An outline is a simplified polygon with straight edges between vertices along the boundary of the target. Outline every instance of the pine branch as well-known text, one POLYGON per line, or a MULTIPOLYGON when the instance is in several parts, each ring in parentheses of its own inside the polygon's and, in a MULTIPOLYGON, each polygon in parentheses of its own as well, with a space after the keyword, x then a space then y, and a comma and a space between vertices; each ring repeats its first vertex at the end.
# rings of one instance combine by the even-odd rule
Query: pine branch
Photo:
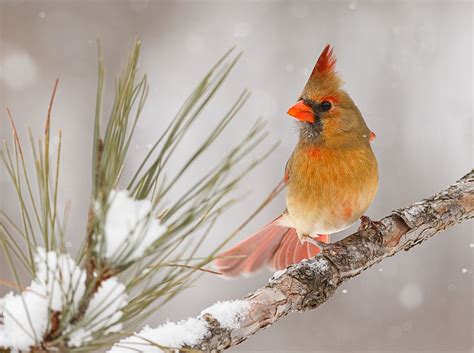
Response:
POLYGON ((213 113, 214 123, 206 123, 202 142, 189 150, 190 156, 181 162, 173 156, 177 147, 189 137, 188 130, 200 127, 201 120, 223 86, 240 56, 231 49, 210 68, 191 93, 168 126, 163 126, 162 116, 157 117, 157 125, 164 127, 129 179, 122 173, 127 167, 127 157, 148 93, 148 81, 138 66, 141 44, 137 39, 116 82, 115 95, 109 118, 103 119, 104 68, 99 45, 99 65, 92 161, 92 187, 86 232, 77 257, 67 252, 66 218, 69 206, 65 208, 64 221, 58 214, 61 143, 61 129, 55 157, 51 143, 51 113, 58 82, 54 86, 44 128, 37 142, 29 129, 30 154, 35 162, 30 166, 26 161, 25 150, 18 134, 12 114, 7 110, 12 132, 12 144, 4 140, 0 153, 0 162, 9 176, 17 195, 22 223, 18 226, 6 212, 0 210, 0 246, 10 267, 13 282, 0 280, 0 286, 5 284, 17 290, 0 299, 0 351, 68 351, 93 352, 109 346, 192 284, 200 273, 216 273, 205 268, 222 244, 200 257, 195 256, 219 218, 235 201, 232 194, 242 179, 273 151, 276 145, 264 148, 267 134, 260 119, 220 158, 209 164, 207 157, 206 170, 197 170, 196 161, 206 160, 206 155, 231 124, 250 95, 246 89, 221 116, 213 113), (31 276, 30 285, 22 285, 20 281, 24 272, 31 276), (181 185, 185 175, 193 177, 193 182, 181 185), (178 170, 172 173, 168 168, 171 163, 178 170), (259 146, 264 147, 263 154, 254 150, 259 146))
MULTIPOLYGON (((204 310, 198 318, 205 328, 205 332, 193 343, 186 342, 179 348, 186 350, 221 351, 238 344, 292 312, 314 309, 333 296, 339 286, 345 281, 359 274, 385 258, 393 255, 402 250, 407 250, 440 232, 474 216, 474 169, 453 185, 429 198, 408 206, 396 210, 378 222, 368 222, 356 232, 339 241, 327 245, 318 256, 289 267, 284 271, 275 274, 268 284, 243 298, 239 303, 240 311, 234 311, 235 324, 226 325, 220 314, 211 308, 204 310)), ((133 337, 133 342, 122 341, 113 348, 111 352, 131 352, 132 347, 139 348, 145 343, 139 334, 133 337)), ((189 320, 176 324, 184 326, 189 320)))

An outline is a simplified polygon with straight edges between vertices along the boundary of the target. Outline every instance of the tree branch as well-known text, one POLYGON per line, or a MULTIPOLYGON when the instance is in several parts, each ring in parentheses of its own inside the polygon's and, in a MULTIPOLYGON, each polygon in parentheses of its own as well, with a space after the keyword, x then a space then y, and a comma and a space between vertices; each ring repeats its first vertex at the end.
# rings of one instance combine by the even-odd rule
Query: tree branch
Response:
POLYGON ((242 301, 244 310, 236 313, 236 324, 229 326, 222 323, 219 318, 204 310, 198 318, 206 323, 207 331, 198 341, 182 346, 188 349, 218 352, 240 343, 262 329, 274 323, 291 312, 314 309, 331 297, 343 282, 357 275, 387 257, 392 256, 401 250, 407 250, 440 232, 474 216, 474 169, 456 183, 432 197, 395 211, 378 222, 371 222, 355 233, 341 240, 326 246, 318 256, 291 266, 285 270, 275 274, 267 285, 246 296, 242 301))

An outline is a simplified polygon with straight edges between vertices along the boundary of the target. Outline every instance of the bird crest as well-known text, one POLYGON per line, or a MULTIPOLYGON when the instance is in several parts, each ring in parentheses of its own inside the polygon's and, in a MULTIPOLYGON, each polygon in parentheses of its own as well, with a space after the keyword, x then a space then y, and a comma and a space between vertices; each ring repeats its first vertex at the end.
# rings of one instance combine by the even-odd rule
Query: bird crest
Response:
POLYGON ((323 94, 328 94, 328 92, 334 92, 338 90, 342 84, 342 82, 335 70, 336 62, 336 57, 333 49, 331 45, 327 44, 320 55, 313 69, 301 96, 305 96, 308 98, 315 98, 323 94))
POLYGON ((334 70, 336 63, 336 58, 334 54, 332 46, 330 44, 326 44, 326 45, 319 57, 313 70, 311 74, 310 78, 316 76, 325 74, 334 70))

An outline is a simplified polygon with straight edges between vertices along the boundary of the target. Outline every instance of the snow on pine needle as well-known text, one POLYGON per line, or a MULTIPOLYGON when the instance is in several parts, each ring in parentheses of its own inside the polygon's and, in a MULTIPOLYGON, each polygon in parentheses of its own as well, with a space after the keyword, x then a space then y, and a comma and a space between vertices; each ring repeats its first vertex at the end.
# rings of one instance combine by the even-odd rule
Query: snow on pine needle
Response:
MULTIPOLYGON (((38 248, 35 255, 37 271, 36 277, 26 289, 19 294, 9 293, 0 300, 0 313, 3 318, 3 323, 0 327, 0 346, 7 347, 13 350, 25 350, 42 342, 44 336, 50 327, 50 318, 52 313, 59 312, 72 318, 77 312, 79 303, 85 292, 86 273, 78 267, 73 259, 67 254, 59 254, 53 251, 46 252, 44 248, 38 248)), ((119 282, 115 276, 103 281, 88 306, 83 319, 75 325, 69 325, 66 334, 69 338, 69 346, 78 347, 87 342, 91 341, 95 332, 102 331, 107 334, 122 330, 122 324, 119 322, 123 314, 121 309, 129 303, 125 285, 119 282)))
POLYGON ((99 213, 99 219, 104 219, 103 232, 97 244, 99 254, 105 258, 112 265, 119 266, 127 262, 132 262, 144 255, 145 251, 162 235, 166 232, 167 228, 154 216, 152 202, 146 199, 141 200, 137 200, 129 196, 129 192, 125 190, 116 191, 112 190, 109 195, 107 204, 105 210, 101 209, 100 204, 96 203, 96 212, 99 213))
POLYGON ((27 289, 27 290, 20 294, 8 293, 5 297, 0 300, 0 312, 3 317, 3 325, 0 326, 0 347, 6 347, 17 350, 26 350, 31 346, 33 346, 41 341, 48 325, 48 298, 40 294, 27 289))
POLYGON ((36 276, 29 286, 19 294, 9 293, 1 300, 0 311, 3 317, 3 325, 0 325, 0 346, 10 347, 12 349, 24 350, 41 342, 43 337, 50 325, 49 321, 50 313, 54 311, 62 311, 67 307, 70 314, 74 313, 85 290, 85 272, 80 269, 68 254, 59 254, 53 251, 47 251, 40 247, 35 254, 36 276))
POLYGON ((49 307, 55 311, 60 311, 67 306, 69 310, 73 312, 77 310, 79 302, 85 291, 85 284, 86 274, 68 254, 59 254, 54 251, 47 251, 43 248, 39 247, 35 256, 36 270, 36 279, 31 283, 30 288, 33 292, 39 293, 44 296, 49 298, 49 307))
MULTIPOLYGON (((246 89, 212 126, 207 123, 203 127, 204 141, 190 152, 188 160, 178 161, 172 155, 191 127, 196 129, 197 121, 222 85, 240 56, 230 50, 211 68, 184 102, 169 125, 164 128, 130 179, 125 181, 126 158, 148 93, 147 75, 139 77, 138 62, 141 43, 137 41, 117 80, 115 96, 108 119, 102 119, 102 101, 105 79, 101 53, 99 48, 99 75, 92 143, 90 204, 84 239, 68 239, 67 222, 69 207, 65 208, 63 218, 58 206, 62 197, 59 182, 62 139, 59 131, 59 141, 53 155, 51 139, 52 108, 58 83, 56 79, 44 128, 37 142, 29 130, 30 153, 34 160, 33 165, 28 165, 27 150, 21 141, 11 112, 7 109, 12 133, 11 145, 5 141, 0 152, 0 161, 15 188, 20 208, 20 226, 11 220, 15 218, 0 210, 0 240, 5 260, 10 264, 12 281, 0 279, 0 283, 18 289, 0 298, 0 351, 69 351, 92 352, 109 347, 120 338, 125 336, 163 305, 185 289, 197 278, 196 274, 211 262, 218 249, 205 249, 207 254, 198 253, 217 220, 234 202, 230 195, 242 178, 268 156, 277 145, 272 146, 252 160, 248 159, 249 152, 254 153, 267 136, 259 119, 235 146, 211 163, 206 158, 206 152, 233 120, 250 95, 246 89), (82 243, 75 258, 66 251, 73 240, 82 243), (207 170, 196 173, 195 162, 206 160, 207 170), (182 184, 183 175, 191 175, 194 182, 182 184), (177 172, 173 175, 165 168, 172 162, 177 172), (27 276, 29 285, 23 285, 19 279, 27 276), (169 196, 175 194, 177 199, 170 201, 169 196)), ((206 334, 208 327, 203 315, 213 315, 225 329, 238 325, 239 304, 223 304, 208 308, 199 318, 185 320, 177 324, 166 324, 155 329, 145 328, 140 334, 168 346, 190 346, 206 334)), ((135 341, 137 335, 124 340, 135 341)))
POLYGON ((126 292, 126 288, 124 284, 120 283, 116 277, 111 277, 103 282, 89 304, 84 317, 80 324, 75 327, 70 327, 66 332, 69 337, 68 341, 70 347, 80 347, 93 339, 93 334, 102 330, 104 335, 122 330, 123 326, 120 320, 123 315, 122 309, 128 304, 128 296, 126 292))

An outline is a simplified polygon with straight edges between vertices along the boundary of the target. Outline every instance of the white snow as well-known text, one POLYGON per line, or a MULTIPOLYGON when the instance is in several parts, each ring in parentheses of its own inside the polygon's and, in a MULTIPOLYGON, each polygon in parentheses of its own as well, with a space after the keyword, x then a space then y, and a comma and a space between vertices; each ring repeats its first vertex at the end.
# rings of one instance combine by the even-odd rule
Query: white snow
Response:
POLYGON ((37 64, 29 53, 23 50, 17 50, 7 53, 3 58, 3 60, 0 59, 0 81, 3 81, 7 88, 17 89, 19 90, 28 87, 36 81, 38 74, 37 64))
POLYGON ((8 293, 4 298, 3 303, 3 325, 0 329, 0 346, 21 350, 26 350, 31 346, 41 341, 48 324, 48 298, 40 294, 27 289, 21 294, 8 293))
POLYGON ((105 334, 116 332, 122 330, 122 324, 118 322, 124 313, 120 310, 128 303, 128 296, 126 292, 126 287, 115 277, 111 277, 103 282, 91 300, 85 314, 83 319, 77 328, 70 327, 68 331, 69 337, 69 346, 78 347, 87 342, 92 340, 93 333, 103 329, 105 334))
POLYGON ((40 342, 48 327, 49 315, 49 309, 60 312, 64 306, 75 309, 84 292, 85 273, 76 264, 68 254, 59 254, 53 251, 46 252, 44 248, 39 247, 35 255, 36 275, 30 285, 21 294, 8 293, 1 301, 0 310, 3 314, 3 324, 0 328, 0 346, 9 347, 13 350, 26 350, 31 346, 40 342))
POLYGON ((79 347, 83 344, 92 340, 92 333, 82 328, 72 332, 69 336, 68 345, 71 347, 79 347))
POLYGON ((358 5, 358 4, 357 0, 353 0, 349 3, 348 8, 351 10, 356 10, 358 5))
POLYGON ((249 301, 244 300, 234 300, 230 301, 221 301, 203 310, 200 315, 209 314, 219 321, 220 325, 224 328, 231 329, 237 329, 239 326, 239 320, 243 315, 250 307, 249 301))
POLYGON ((271 278, 269 279, 269 283, 270 282, 277 279, 283 275, 286 271, 286 269, 281 270, 275 271, 271 278))
POLYGON ((206 322, 199 318, 190 318, 176 323, 172 322, 168 322, 154 329, 147 326, 134 335, 122 340, 108 351, 110 353, 131 353, 139 351, 144 351, 148 353, 154 353, 165 352, 165 350, 160 348, 179 348, 185 345, 191 346, 199 342, 208 332, 208 327, 206 322))
POLYGON ((108 200, 108 208, 105 215, 104 234, 105 258, 115 265, 122 264, 141 257, 150 246, 153 243, 168 229, 157 220, 153 214, 153 204, 148 200, 138 200, 131 198, 126 190, 118 191, 113 190, 110 194, 108 200))
POLYGON ((122 340, 111 348, 108 353, 133 353, 139 351, 150 353, 154 353, 165 352, 159 347, 179 349, 184 346, 192 346, 196 344, 209 333, 209 327, 207 322, 203 316, 208 313, 219 322, 222 328, 231 329, 237 329, 239 326, 239 320, 248 309, 250 305, 247 301, 241 300, 219 302, 203 310, 197 318, 189 318, 178 323, 168 322, 154 329, 147 326, 137 333, 122 340))
MULTIPOLYGON (((41 342, 42 338, 48 329, 50 311, 62 311, 67 306, 69 315, 73 315, 85 291, 85 284, 86 274, 68 254, 59 254, 53 251, 47 251, 43 248, 38 248, 35 255, 36 275, 30 285, 21 294, 8 293, 4 298, 0 298, 0 312, 3 316, 3 324, 0 324, 0 347, 10 347, 12 351, 25 350, 41 342)), ((93 334, 99 330, 103 330, 105 334, 120 331, 123 325, 118 322, 124 313, 120 310, 129 302, 125 286, 115 277, 111 277, 103 282, 91 300, 83 318, 75 327, 69 327, 67 331, 70 347, 78 347, 93 339, 93 334)))
POLYGON ((50 309, 57 311, 61 311, 63 307, 75 310, 85 291, 85 285, 86 273, 76 265, 75 261, 67 254, 58 254, 53 251, 46 252, 44 248, 39 247, 35 255, 36 271, 37 271, 35 280, 31 284, 30 288, 35 291, 42 294, 50 299, 50 309))
POLYGON ((400 305, 404 308, 408 310, 413 310, 420 306, 423 302, 423 293, 421 288, 418 284, 414 283, 408 283, 400 290, 399 294, 399 298, 400 305))

